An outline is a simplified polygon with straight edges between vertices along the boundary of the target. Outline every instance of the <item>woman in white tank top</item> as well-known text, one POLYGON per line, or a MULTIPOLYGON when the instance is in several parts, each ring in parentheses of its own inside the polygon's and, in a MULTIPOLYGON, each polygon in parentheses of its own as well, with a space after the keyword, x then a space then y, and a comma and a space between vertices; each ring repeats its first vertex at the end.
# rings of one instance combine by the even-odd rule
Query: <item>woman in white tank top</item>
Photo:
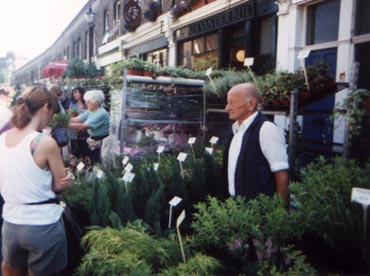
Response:
POLYGON ((66 243, 64 227, 60 219, 64 209, 58 203, 58 195, 71 186, 71 176, 65 168, 57 145, 52 137, 40 133, 41 130, 47 126, 57 109, 57 99, 44 87, 33 87, 16 100, 16 104, 13 108, 13 114, 11 121, 13 128, 0 135, 0 190, 5 202, 3 208, 3 257, 2 271, 4 276, 9 275, 52 275, 62 270, 66 265, 66 243))

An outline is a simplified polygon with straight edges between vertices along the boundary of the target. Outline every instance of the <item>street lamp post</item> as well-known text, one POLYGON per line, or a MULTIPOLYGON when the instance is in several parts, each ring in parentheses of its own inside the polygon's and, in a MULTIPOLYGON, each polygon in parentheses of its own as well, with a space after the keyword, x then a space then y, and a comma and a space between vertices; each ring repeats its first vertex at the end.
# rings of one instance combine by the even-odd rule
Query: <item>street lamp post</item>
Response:
POLYGON ((89 31, 89 64, 91 64, 91 60, 93 53, 93 33, 95 14, 97 14, 93 11, 91 5, 88 10, 85 14, 87 23, 88 23, 89 31))

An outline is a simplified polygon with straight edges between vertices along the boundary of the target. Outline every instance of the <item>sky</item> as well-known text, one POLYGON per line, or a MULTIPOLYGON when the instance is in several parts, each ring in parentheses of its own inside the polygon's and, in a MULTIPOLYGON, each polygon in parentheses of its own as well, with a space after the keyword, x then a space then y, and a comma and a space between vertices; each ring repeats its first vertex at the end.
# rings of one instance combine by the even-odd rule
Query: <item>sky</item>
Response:
POLYGON ((0 57, 4 57, 8 51, 12 51, 18 56, 24 58, 32 59, 42 53, 54 43, 59 36, 89 0, 0 0, 0 57))

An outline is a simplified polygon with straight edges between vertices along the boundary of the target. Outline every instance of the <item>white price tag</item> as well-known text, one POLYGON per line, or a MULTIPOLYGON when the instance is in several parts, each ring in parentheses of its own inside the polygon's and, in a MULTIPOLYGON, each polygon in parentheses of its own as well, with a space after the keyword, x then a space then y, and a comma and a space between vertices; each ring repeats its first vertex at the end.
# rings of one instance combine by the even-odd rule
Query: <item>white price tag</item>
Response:
POLYGON ((133 168, 133 165, 130 163, 128 163, 125 168, 124 170, 127 172, 131 172, 133 168))
POLYGON ((298 55, 298 59, 304 59, 308 57, 310 52, 310 49, 306 49, 308 50, 301 50, 298 55))
POLYGON ((129 159, 129 157, 127 156, 125 156, 122 161, 122 163, 124 166, 128 163, 129 159))
POLYGON ((218 142, 219 138, 220 137, 212 136, 210 140, 211 145, 212 144, 216 144, 218 142))
POLYGON ((158 171, 159 165, 159 163, 154 163, 153 166, 154 170, 157 171, 158 171))
POLYGON ((213 153, 213 148, 209 147, 206 147, 205 149, 208 154, 212 155, 213 153))
POLYGON ((80 162, 77 166, 77 171, 80 172, 85 166, 86 165, 82 162, 80 162))
POLYGON ((365 205, 370 205, 370 190, 368 189, 358 188, 354 187, 352 188, 351 201, 352 201, 365 205))
POLYGON ((157 149, 157 153, 162 153, 164 151, 165 147, 163 146, 159 146, 157 149))
POLYGON ((177 219, 176 223, 176 227, 178 228, 185 218, 185 210, 183 210, 177 219))
POLYGON ((187 154, 182 152, 181 151, 178 155, 177 160, 183 162, 184 162, 187 156, 187 154))
POLYGON ((169 202, 170 205, 173 206, 177 206, 182 200, 183 199, 177 196, 174 196, 169 202))
POLYGON ((123 181, 130 183, 131 183, 135 176, 136 175, 130 172, 126 172, 123 177, 123 179, 122 177, 123 181))
POLYGON ((212 67, 211 67, 207 69, 205 74, 207 74, 205 75, 209 77, 212 73, 212 67))
POLYGON ((196 142, 196 137, 190 137, 188 140, 188 144, 192 145, 193 144, 196 142))
POLYGON ((96 173, 97 178, 99 179, 103 178, 104 174, 102 170, 98 169, 96 173))
POLYGON ((244 62, 244 66, 252 66, 254 62, 254 58, 245 58, 244 62))

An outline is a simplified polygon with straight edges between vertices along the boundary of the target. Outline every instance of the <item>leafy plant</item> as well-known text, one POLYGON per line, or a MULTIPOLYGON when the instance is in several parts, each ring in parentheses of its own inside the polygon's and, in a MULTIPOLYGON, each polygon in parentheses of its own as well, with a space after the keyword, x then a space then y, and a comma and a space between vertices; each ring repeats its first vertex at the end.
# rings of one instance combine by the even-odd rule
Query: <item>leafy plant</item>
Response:
POLYGON ((363 89, 357 89, 350 92, 348 96, 339 104, 335 108, 333 111, 333 118, 338 118, 345 115, 348 116, 348 122, 351 128, 351 133, 355 136, 359 136, 363 131, 362 127, 363 121, 366 117, 365 116, 366 112, 364 104, 364 100, 367 98, 370 98, 370 91, 363 89))
POLYGON ((62 127, 67 127, 71 116, 70 115, 68 112, 64 113, 59 112, 59 113, 54 114, 53 118, 52 119, 49 123, 49 127, 51 128, 62 127))
POLYGON ((99 77, 104 75, 104 68, 98 69, 97 68, 95 64, 91 63, 92 64, 88 64, 84 63, 81 59, 74 58, 76 59, 72 59, 65 71, 63 75, 63 77, 70 78, 94 78, 99 77))
POLYGON ((208 82, 203 86, 203 90, 208 97, 217 97, 222 98, 226 97, 227 92, 235 85, 240 83, 249 82, 253 81, 253 79, 249 72, 245 71, 225 70, 219 72, 219 75, 215 78, 213 78, 213 82, 208 82))
MULTIPOLYGON (((82 244, 88 248, 88 253, 84 256, 80 265, 77 270, 77 275, 83 276, 84 275, 113 275, 155 275, 166 268, 173 266, 177 266, 182 260, 180 248, 174 236, 163 238, 149 235, 146 231, 144 225, 139 222, 134 222, 120 230, 108 228, 100 230, 94 230, 87 233, 82 240, 82 244)), ((189 250, 185 247, 185 252, 189 255, 189 250)))
POLYGON ((148 19, 149 21, 154 22, 157 18, 161 10, 160 2, 159 4, 157 1, 153 1, 149 3, 148 6, 147 10, 143 12, 144 17, 148 19))
POLYGON ((359 254, 361 246, 361 238, 362 226, 361 222, 362 214, 362 207, 350 201, 350 195, 353 186, 365 188, 369 188, 370 178, 369 170, 370 165, 368 164, 362 168, 357 165, 356 161, 352 160, 347 161, 338 157, 331 162, 321 157, 314 163, 308 165, 302 173, 302 182, 295 182, 290 185, 293 201, 296 207, 296 212, 300 214, 302 222, 307 227, 306 232, 312 233, 323 241, 327 247, 334 249, 338 255, 347 256, 355 256, 359 254))

